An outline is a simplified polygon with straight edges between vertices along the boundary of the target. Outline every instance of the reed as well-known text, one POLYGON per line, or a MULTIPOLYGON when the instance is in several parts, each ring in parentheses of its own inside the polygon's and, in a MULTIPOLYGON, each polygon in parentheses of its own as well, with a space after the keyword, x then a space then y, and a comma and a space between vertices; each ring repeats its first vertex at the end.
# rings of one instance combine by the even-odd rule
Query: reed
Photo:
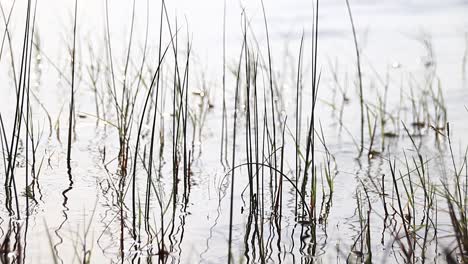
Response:
POLYGON ((77 23, 77 18, 78 2, 79 1, 75 0, 74 14, 73 35, 73 42, 71 52, 71 83, 70 98, 68 122, 68 130, 67 153, 67 164, 68 170, 71 170, 71 164, 72 142, 72 134, 74 123, 74 119, 75 97, 75 71, 76 45, 77 23))
POLYGON ((358 82, 359 94, 360 106, 361 122, 360 145, 360 151, 359 155, 361 155, 364 149, 364 122, 365 124, 364 117, 364 104, 363 85, 362 81, 361 62, 361 57, 357 39, 356 29, 353 18, 352 11, 350 5, 349 0, 346 0, 346 4, 351 25, 352 29, 353 38, 356 57, 356 62, 358 82))
POLYGON ((45 232, 52 254, 47 261, 91 263, 106 258, 138 263, 197 261, 196 256, 186 249, 201 237, 193 228, 210 226, 205 249, 198 257, 201 262, 212 260, 212 248, 227 250, 227 263, 352 262, 467 263, 468 241, 467 229, 468 149, 457 151, 457 138, 452 137, 447 110, 453 108, 436 70, 435 49, 428 34, 420 39, 428 59, 419 75, 396 73, 389 68, 382 76, 370 64, 369 90, 365 96, 362 66, 365 59, 359 45, 355 17, 349 0, 345 2, 353 37, 357 76, 348 80, 347 73, 341 74, 341 58, 329 63, 329 70, 321 72, 321 7, 318 0, 313 2, 311 31, 304 30, 280 58, 267 4, 261 1, 261 39, 256 37, 255 18, 242 8, 240 49, 230 69, 228 2, 224 0, 222 14, 222 53, 217 56, 221 63, 219 76, 206 75, 198 61, 197 44, 188 26, 172 13, 164 0, 153 10, 149 0, 129 2, 127 16, 129 33, 121 39, 111 33, 113 4, 106 0, 104 14, 104 40, 82 43, 85 21, 80 14, 84 10, 77 0, 73 2, 72 41, 67 45, 69 54, 64 70, 47 53, 47 37, 40 34, 36 22, 36 9, 40 2, 28 0, 26 9, 14 12, 15 0, 7 11, 0 2, 2 30, 0 61, 7 66, 11 79, 12 108, 0 113, 0 159, 3 163, 5 215, 0 222, 0 261, 24 263, 35 256, 26 242, 38 233, 28 225, 43 214, 51 224, 45 205, 55 195, 50 188, 51 177, 62 164, 66 165, 70 184, 60 191, 63 218, 52 235, 44 219, 45 232), (71 236, 64 235, 63 230, 76 216, 76 196, 70 194, 72 189, 89 190, 96 181, 98 201, 93 211, 85 210, 83 223, 71 228, 71 236), (43 62, 66 85, 66 99, 57 105, 47 99, 49 90, 40 90, 43 62), (88 117, 96 118, 93 127, 101 139, 92 139, 85 145, 77 135, 88 135, 88 117), (354 106, 360 112, 359 135, 353 134, 351 112, 354 106), (66 131, 66 157, 61 158, 56 150, 62 131, 66 131), (360 101, 351 103, 347 89, 355 80, 360 101), (24 33, 13 24, 16 12, 25 14, 24 33), (143 1, 146 6, 144 19, 139 12, 143 1), (18 31, 23 34, 22 43, 16 43, 18 31), (225 234, 227 245, 216 244, 225 234), (356 160, 351 157, 356 150, 360 153, 356 160), (331 100, 325 90, 331 86, 331 100), (229 226, 219 226, 222 218, 229 226), (337 244, 336 255, 330 241, 337 244), (95 239, 95 228, 102 233, 95 239), (153 19, 160 24, 152 29, 153 19), (60 250, 71 245, 69 252, 60 250), (65 129, 59 127, 65 118, 65 129), (22 54, 14 57, 17 48, 22 54))

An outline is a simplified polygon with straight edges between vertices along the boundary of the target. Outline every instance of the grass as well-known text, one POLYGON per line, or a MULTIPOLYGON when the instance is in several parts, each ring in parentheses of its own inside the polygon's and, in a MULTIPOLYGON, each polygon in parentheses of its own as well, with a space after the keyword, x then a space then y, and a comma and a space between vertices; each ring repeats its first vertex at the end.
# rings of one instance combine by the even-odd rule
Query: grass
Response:
POLYGON ((448 118, 448 97, 436 70, 435 49, 428 34, 419 39, 430 63, 423 65, 422 80, 410 73, 401 78, 400 99, 395 92, 395 73, 388 69, 383 76, 371 65, 364 66, 350 1, 345 1, 353 36, 358 91, 356 97, 346 88, 355 82, 340 71, 343 57, 322 72, 321 11, 319 1, 314 1, 311 31, 304 30, 291 46, 295 57, 280 58, 268 7, 260 0, 261 30, 256 28, 249 10, 243 9, 240 29, 243 35, 235 58, 230 58, 230 35, 234 30, 229 27, 227 0, 222 5, 222 43, 216 43, 222 50, 219 83, 213 85, 211 72, 200 74, 195 41, 188 26, 172 14, 165 1, 159 2, 155 13, 153 3, 133 0, 127 11, 128 33, 118 41, 112 4, 106 1, 104 13, 105 35, 103 43, 84 43, 81 26, 85 24, 81 4, 74 2, 72 34, 72 44, 68 44, 70 65, 63 69, 48 55, 36 24, 36 2, 28 1, 26 10, 7 10, 0 4, 4 27, 0 55, 0 61, 12 72, 11 110, 0 112, 0 141, 3 165, 5 213, 0 222, 1 239, 0 256, 2 262, 9 263, 8 254, 13 253, 20 263, 36 256, 27 241, 37 234, 31 222, 47 210, 44 204, 57 195, 63 197, 60 223, 47 218, 53 233, 45 226, 53 263, 68 262, 95 263, 108 256, 121 262, 190 261, 193 256, 186 249, 193 245, 198 250, 194 234, 209 225, 209 237, 200 258, 207 260, 219 255, 221 262, 288 263, 298 261, 323 263, 345 261, 352 262, 467 263, 468 247, 466 215, 468 171, 466 148, 457 152, 448 118), (68 88, 59 111, 52 111, 53 103, 31 81, 43 78, 42 64, 47 64, 68 88), (77 195, 96 183, 99 198, 94 211, 85 210, 82 223, 75 225, 77 195), (51 176, 58 172, 64 160, 70 181, 61 192, 50 187, 51 176), (106 140, 93 139, 88 147, 76 136, 89 129, 88 117, 94 117, 94 132, 106 140), (66 157, 60 158, 61 112, 67 110, 66 157), (70 257, 60 250, 67 246, 68 238, 62 233, 70 222, 72 253, 70 257), (19 11, 24 12, 24 33, 10 21, 19 11), (214 223, 211 216, 212 192, 217 194, 214 223), (360 115, 359 120, 350 120, 353 109, 360 115), (343 149, 334 132, 348 144, 343 149), (333 90, 331 102, 327 97, 330 82, 333 90), (88 173, 93 174, 92 183, 86 183, 88 173), (339 248, 335 253, 330 244, 336 242, 339 248), (147 16, 137 13, 144 7, 147 16), (14 35, 23 34, 22 43, 14 35), (56 122, 54 136, 52 119, 56 122), (17 49, 22 51, 16 60, 17 49), (98 169, 87 167, 93 163, 98 169), (225 252, 222 256, 213 250, 225 252))
POLYGON ((361 59, 359 47, 357 39, 356 30, 350 5, 349 0, 346 0, 346 4, 350 20, 350 22, 352 29, 354 44, 355 51, 356 55, 356 62, 358 82, 359 93, 360 103, 361 127, 360 142, 360 155, 361 155, 364 149, 364 125, 365 121, 364 112, 364 102, 363 85, 362 78, 361 63, 361 59))
POLYGON ((69 114, 68 121, 69 119, 68 128, 67 154, 67 162, 68 170, 71 170, 71 158, 72 136, 73 126, 75 102, 75 69, 76 61, 75 63, 76 53, 76 45, 77 23, 77 19, 78 1, 76 0, 75 3, 74 14, 73 37, 73 45, 71 49, 71 86, 70 95, 69 114))

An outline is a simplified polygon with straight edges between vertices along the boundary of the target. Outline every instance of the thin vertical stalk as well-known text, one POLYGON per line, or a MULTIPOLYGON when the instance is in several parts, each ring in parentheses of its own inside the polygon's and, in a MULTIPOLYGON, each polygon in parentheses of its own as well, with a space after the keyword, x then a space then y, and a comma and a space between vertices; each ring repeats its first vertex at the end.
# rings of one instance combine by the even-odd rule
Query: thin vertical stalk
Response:
POLYGON ((72 134, 74 115, 75 97, 74 99, 75 87, 75 63, 76 43, 76 39, 77 17, 77 4, 78 0, 75 0, 74 16, 73 37, 72 57, 71 82, 70 98, 69 113, 68 131, 67 154, 67 166, 69 171, 71 168, 71 154, 72 134))
POLYGON ((361 69, 360 54, 354 22, 351 9, 349 2, 349 0, 345 0, 346 2, 348 12, 352 29, 353 38, 354 42, 356 57, 357 62, 358 78, 359 91, 360 101, 361 126, 360 134, 361 138, 360 139, 361 143, 360 147, 360 151, 359 155, 361 155, 363 151, 364 145, 364 104, 363 91, 362 76, 361 69))
MULTIPOLYGON (((246 41, 246 36, 247 32, 244 32, 244 39, 241 50, 241 54, 238 65, 237 72, 235 95, 234 109, 233 132, 232 155, 232 168, 236 168, 235 167, 235 159, 236 149, 235 151, 236 144, 236 140, 238 107, 238 102, 240 82, 240 75, 242 59, 242 55, 245 49, 246 41)), ((232 260, 232 235, 233 215, 234 199, 235 173, 235 169, 231 170, 231 176, 230 207, 229 229, 228 248, 228 264, 230 264, 232 260)), ((245 13, 242 14, 245 16, 245 13)))

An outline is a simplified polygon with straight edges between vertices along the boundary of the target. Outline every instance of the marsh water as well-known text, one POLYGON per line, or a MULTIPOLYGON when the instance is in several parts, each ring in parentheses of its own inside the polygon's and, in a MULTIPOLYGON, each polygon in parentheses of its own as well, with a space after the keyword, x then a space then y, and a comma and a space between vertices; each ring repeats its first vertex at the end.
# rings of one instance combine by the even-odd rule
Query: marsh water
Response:
MULTIPOLYGON (((18 147, 14 168, 15 190, 6 184, 0 193, 0 251, 2 263, 227 263, 230 246, 233 263, 357 263, 369 260, 375 263, 435 262, 448 263, 447 254, 460 258, 442 183, 452 184, 454 172, 466 170, 468 75, 468 1, 350 0, 360 55, 365 123, 361 126, 361 110, 355 46, 346 0, 328 0, 319 2, 317 68, 313 64, 314 2, 297 0, 263 1, 269 31, 267 36, 261 1, 166 1, 166 13, 161 13, 161 2, 155 1, 106 1, 77 0, 75 85, 70 167, 67 158, 75 1, 37 0, 31 46, 29 89, 30 106, 19 122, 25 123, 17 137, 14 131, 17 88, 21 86, 22 50, 28 0, 0 0, 2 7, 1 33, 3 38, 0 62, 0 109, 5 137, 1 139, 3 153, 12 152, 7 146, 17 139, 18 147), (304 158, 311 115, 313 73, 314 69, 319 77, 315 111, 314 169, 304 181, 304 158), (258 120, 254 122, 247 107, 254 98, 246 89, 245 44, 249 47, 252 64, 258 63, 258 120), (128 153, 122 156, 120 107, 133 98, 134 110, 125 142, 128 153), (158 80, 159 94, 149 91, 158 65, 161 20, 162 24, 162 49, 168 49, 158 80), (417 173, 422 169, 434 191, 434 204, 429 207, 426 191, 417 173), (404 216, 413 231, 414 255, 407 257, 404 216), (397 168, 396 179, 405 216, 400 215, 391 169, 392 163, 397 168), (302 36, 304 40, 300 76, 301 98, 297 99, 299 57, 302 36), (150 95, 148 113, 141 119, 146 93, 150 95), (296 125, 298 100, 302 109, 300 122, 296 125), (179 99, 175 87, 188 87, 179 99), (360 131, 364 133, 363 148, 360 152, 360 131), (170 35, 177 36, 176 52, 170 35), (270 80, 274 83, 273 97, 270 93, 270 80), (133 172, 135 176, 135 192, 132 188, 133 172), (232 242, 229 246, 229 233, 232 228, 232 242), (235 183, 231 198, 233 171, 235 183), (269 56, 273 67, 269 75, 269 56), (154 147, 149 139, 155 134, 154 147), (131 53, 127 49, 132 36, 131 53), (252 168, 252 156, 258 161, 252 168), (137 137, 141 142, 136 153, 137 137)), ((7 158, 2 160, 0 181, 7 183, 7 158)))

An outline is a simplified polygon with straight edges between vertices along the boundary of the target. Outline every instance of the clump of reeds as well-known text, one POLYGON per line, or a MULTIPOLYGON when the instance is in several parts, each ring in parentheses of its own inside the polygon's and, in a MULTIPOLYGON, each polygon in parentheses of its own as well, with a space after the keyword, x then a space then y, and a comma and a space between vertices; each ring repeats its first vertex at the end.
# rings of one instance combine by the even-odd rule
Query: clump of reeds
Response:
POLYGON ((349 16, 352 29, 354 44, 355 51, 356 55, 356 59, 357 73, 358 81, 360 108, 360 114, 361 118, 360 120, 361 124, 360 137, 360 155, 361 155, 364 149, 364 125, 365 121, 364 112, 364 102, 363 85, 361 67, 361 58, 357 37, 356 30, 350 5, 349 0, 346 0, 346 4, 349 16))
MULTIPOLYGON (((463 165, 461 168, 457 168, 452 148, 452 144, 450 134, 450 126, 448 122, 446 127, 448 143, 450 152, 451 159, 453 166, 454 175, 453 184, 450 184, 448 179, 443 179, 443 184, 444 194, 448 207, 448 214, 449 214, 456 242, 456 249, 458 252, 458 258, 461 263, 468 263, 468 222, 467 218, 468 190, 468 178, 467 159, 466 152, 463 158, 463 165), (464 166, 465 170, 462 170, 464 166), (450 186, 454 186, 451 189, 450 186)), ((451 250, 447 251, 448 258, 451 258, 450 254, 451 250)))

